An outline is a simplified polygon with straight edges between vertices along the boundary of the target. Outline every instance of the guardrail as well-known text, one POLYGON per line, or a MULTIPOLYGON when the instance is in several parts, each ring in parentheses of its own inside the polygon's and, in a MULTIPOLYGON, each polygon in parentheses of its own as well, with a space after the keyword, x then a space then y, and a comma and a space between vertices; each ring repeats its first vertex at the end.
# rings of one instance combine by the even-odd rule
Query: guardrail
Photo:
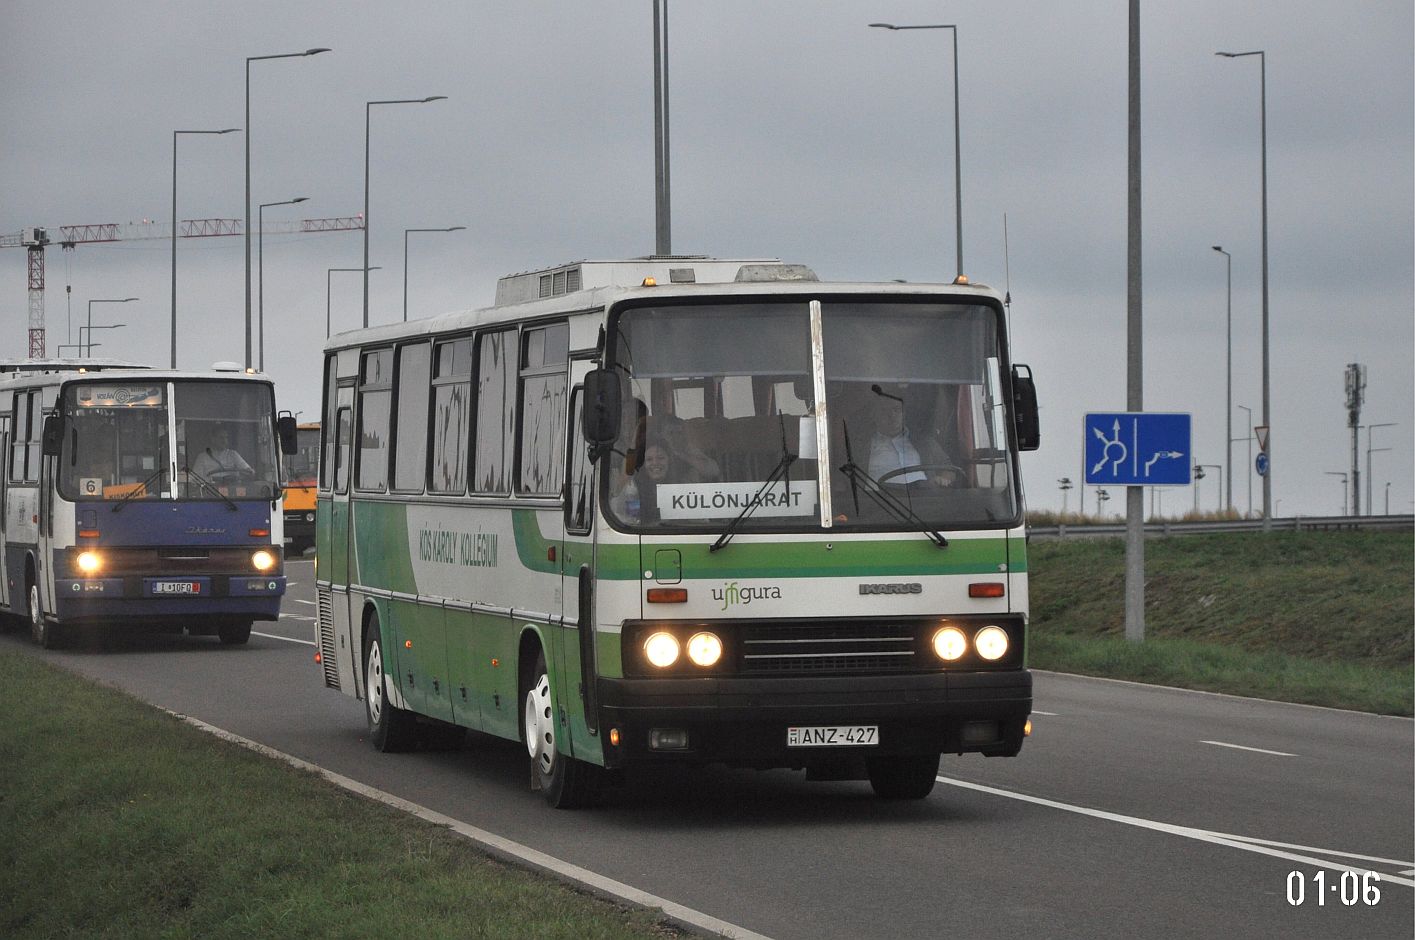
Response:
MULTIPOLYGON (((1415 530, 1415 515, 1392 515, 1388 516, 1336 516, 1326 517, 1304 516, 1271 519, 1271 531, 1338 530, 1415 530)), ((1162 537, 1176 535, 1257 532, 1265 530, 1262 519, 1236 520, 1165 521, 1145 523, 1144 530, 1147 537, 1162 537)), ((1127 528, 1125 523, 1101 523, 1097 524, 1066 524, 1028 527, 1028 536, 1035 538, 1110 537, 1125 536, 1127 528)))

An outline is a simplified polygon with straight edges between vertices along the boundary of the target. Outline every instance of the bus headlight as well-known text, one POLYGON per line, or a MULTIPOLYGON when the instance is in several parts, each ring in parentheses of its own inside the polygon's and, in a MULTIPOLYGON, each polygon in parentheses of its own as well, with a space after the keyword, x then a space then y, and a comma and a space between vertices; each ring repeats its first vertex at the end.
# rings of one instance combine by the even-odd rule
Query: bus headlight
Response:
POLYGON ((680 649, 678 640, 671 634, 664 632, 655 632, 644 641, 644 652, 649 663, 658 668, 666 668, 674 664, 679 657, 680 649))
POLYGON ((696 634, 690 638, 687 647, 688 658, 696 665, 702 667, 709 667, 715 664, 720 660, 723 650, 722 642, 719 637, 712 633, 704 632, 696 634))
POLYGON ((960 659, 965 653, 967 649, 967 636, 957 627, 948 626, 939 630, 934 634, 932 643, 934 650, 939 657, 945 661, 951 662, 960 659))
POLYGON ((102 562, 101 557, 97 552, 91 551, 83 551, 78 554, 76 561, 77 566, 82 573, 89 575, 97 573, 102 568, 102 562))
POLYGON ((252 554, 251 559, 253 565, 257 571, 263 572, 268 571, 274 567, 276 562, 275 556, 268 550, 261 549, 252 554))
POLYGON ((995 661, 1001 658, 1006 654, 1009 644, 1007 633, 1000 627, 993 625, 989 625, 980 630, 975 637, 974 644, 979 655, 984 659, 990 661, 995 661))

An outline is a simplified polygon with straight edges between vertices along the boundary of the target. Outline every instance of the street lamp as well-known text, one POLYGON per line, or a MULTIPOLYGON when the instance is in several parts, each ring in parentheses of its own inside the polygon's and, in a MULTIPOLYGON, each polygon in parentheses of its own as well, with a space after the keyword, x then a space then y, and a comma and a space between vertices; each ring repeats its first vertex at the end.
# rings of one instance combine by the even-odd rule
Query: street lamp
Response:
POLYGON ((80 345, 86 348, 85 356, 91 357, 91 350, 92 346, 102 344, 95 344, 91 342, 93 330, 110 329, 122 328, 127 325, 123 323, 116 324, 96 325, 87 325, 80 328, 80 345), (85 346, 84 339, 84 334, 88 330, 89 341, 85 346))
POLYGON ((171 256, 171 317, 170 340, 171 349, 170 368, 175 369, 177 364, 176 358, 177 314, 176 291, 177 282, 176 273, 176 247, 178 235, 177 216, 177 137, 182 134, 204 134, 221 135, 241 131, 239 127, 217 130, 174 130, 173 137, 172 180, 171 256))
POLYGON ((1248 433, 1245 439, 1248 443, 1247 464, 1246 476, 1247 480, 1247 515, 1251 517, 1252 507, 1252 474, 1253 468, 1252 445, 1254 435, 1252 421, 1252 409, 1240 404, 1237 408, 1244 410, 1247 416, 1246 421, 1248 433))
POLYGON ((1063 496, 1063 506, 1062 513, 1064 517, 1067 510, 1068 492, 1072 487, 1072 480, 1068 477, 1063 477, 1057 481, 1063 496))
POLYGON ((364 181, 363 246, 363 327, 367 328, 369 324, 369 286, 368 282, 369 260, 369 184, 371 108, 376 105, 407 104, 427 103, 439 100, 445 100, 447 96, 430 96, 420 99, 401 99, 370 101, 366 102, 365 165, 364 181))
POLYGON ((1348 511, 1348 499, 1347 494, 1348 478, 1348 474, 1344 472, 1338 472, 1328 471, 1324 474, 1341 477, 1343 488, 1343 496, 1341 514, 1345 516, 1348 511))
POLYGON ((1388 451, 1392 448, 1378 448, 1373 450, 1371 436, 1373 429, 1381 427, 1394 427, 1396 423, 1375 423, 1367 426, 1368 438, 1368 444, 1366 452, 1366 478, 1367 488, 1366 497, 1367 515, 1373 515, 1372 490, 1372 477, 1371 454, 1375 452, 1388 451))
MULTIPOLYGON (((92 329, 92 306, 97 303, 124 303, 136 301, 140 298, 134 297, 118 299, 92 299, 88 301, 87 316, 88 329, 92 329)), ((80 345, 83 346, 83 333, 84 327, 80 327, 80 345)))
MULTIPOLYGON (((80 357, 82 356, 83 344, 61 344, 57 347, 58 349, 60 358, 63 358, 63 349, 74 349, 79 350, 80 357)), ((100 344, 92 344, 95 345, 102 345, 100 344)))
POLYGON ((258 211, 258 248, 257 246, 259 288, 258 303, 259 349, 258 368, 260 372, 264 372, 263 350, 264 346, 263 311, 263 210, 268 207, 297 204, 309 200, 304 196, 286 200, 264 204, 260 204, 258 211))
MULTIPOLYGON (((1222 509, 1224 470, 1223 465, 1205 465, 1199 464, 1199 468, 1213 469, 1217 471, 1219 475, 1219 495, 1220 511, 1222 509)), ((1196 498, 1197 496, 1197 483, 1196 485, 1196 498)), ((1196 502, 1196 509, 1198 508, 1196 502)))
POLYGON ((408 282, 408 234, 415 232, 449 232, 465 230, 465 226, 453 226, 445 228, 419 228, 405 229, 405 243, 403 277, 403 319, 405 323, 408 319, 407 310, 408 282))
MULTIPOLYGON (((1262 424, 1268 430, 1268 446, 1271 446, 1269 335, 1268 210, 1267 201, 1266 113, 1265 50, 1258 50, 1238 53, 1216 52, 1218 56, 1229 58, 1258 56, 1260 61, 1261 143, 1261 182, 1262 276, 1262 424)), ((1272 466, 1270 462, 1267 471, 1263 476, 1263 530, 1270 530, 1272 511, 1272 466)))
MULTIPOLYGON (((339 272, 359 272, 365 270, 362 268, 347 267, 345 268, 331 268, 327 270, 326 311, 326 338, 328 339, 331 334, 330 284, 332 280, 332 273, 339 272)), ((374 270, 381 269, 375 266, 374 270)))
POLYGON ((1231 445, 1233 440, 1232 436, 1231 415, 1233 409, 1232 396, 1232 325, 1231 254, 1218 245, 1211 247, 1214 251, 1225 256, 1227 269, 1227 311, 1226 324, 1227 340, 1226 371, 1226 452, 1225 464, 1228 468, 1227 507, 1231 510, 1233 506, 1232 490, 1233 482, 1231 445))
POLYGON ((955 187, 957 276, 964 275, 963 261, 962 211, 961 204, 961 150, 959 126, 959 79, 957 26, 952 24, 907 25, 901 26, 887 23, 870 23, 869 27, 887 29, 893 31, 920 29, 947 29, 952 32, 954 81, 953 85, 954 101, 955 187))
POLYGON ((249 369, 252 365, 252 306, 251 283, 251 246, 250 229, 251 183, 250 162, 251 158, 250 81, 250 66, 253 61, 312 56, 332 50, 321 47, 294 53, 245 57, 245 179, 244 214, 245 284, 245 352, 244 366, 249 369))

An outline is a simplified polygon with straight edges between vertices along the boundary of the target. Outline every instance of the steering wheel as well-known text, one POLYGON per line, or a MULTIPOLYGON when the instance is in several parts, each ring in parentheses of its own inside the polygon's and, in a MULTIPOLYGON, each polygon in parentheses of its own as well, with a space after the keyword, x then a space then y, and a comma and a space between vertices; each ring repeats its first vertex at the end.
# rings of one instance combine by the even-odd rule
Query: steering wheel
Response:
POLYGON ((213 472, 211 476, 213 481, 218 482, 237 482, 244 479, 253 479, 255 475, 254 470, 248 469, 237 468, 235 469, 224 469, 213 472))
MULTIPOLYGON (((934 477, 939 474, 945 473, 953 475, 958 479, 962 478, 963 472, 960 467, 949 464, 916 464, 889 471, 877 478, 880 484, 885 484, 895 477, 914 472, 924 472, 927 479, 919 482, 933 482, 934 477)), ((954 481, 950 480, 946 485, 950 485, 954 481)))

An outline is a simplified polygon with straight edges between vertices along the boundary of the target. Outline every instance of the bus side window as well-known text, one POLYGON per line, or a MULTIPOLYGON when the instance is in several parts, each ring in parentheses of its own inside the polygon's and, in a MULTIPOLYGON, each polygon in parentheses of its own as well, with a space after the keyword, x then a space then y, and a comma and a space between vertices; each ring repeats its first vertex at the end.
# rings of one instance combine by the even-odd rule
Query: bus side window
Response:
POLYGON ((587 443, 582 434, 581 413, 583 406, 583 387, 576 387, 572 396, 569 436, 568 467, 566 478, 566 527, 569 532, 587 534, 591 526, 593 494, 591 484, 592 466, 588 458, 587 443))
POLYGON ((350 449, 350 442, 352 427, 350 408, 346 407, 338 408, 336 426, 334 479, 334 491, 341 494, 348 492, 350 449))

